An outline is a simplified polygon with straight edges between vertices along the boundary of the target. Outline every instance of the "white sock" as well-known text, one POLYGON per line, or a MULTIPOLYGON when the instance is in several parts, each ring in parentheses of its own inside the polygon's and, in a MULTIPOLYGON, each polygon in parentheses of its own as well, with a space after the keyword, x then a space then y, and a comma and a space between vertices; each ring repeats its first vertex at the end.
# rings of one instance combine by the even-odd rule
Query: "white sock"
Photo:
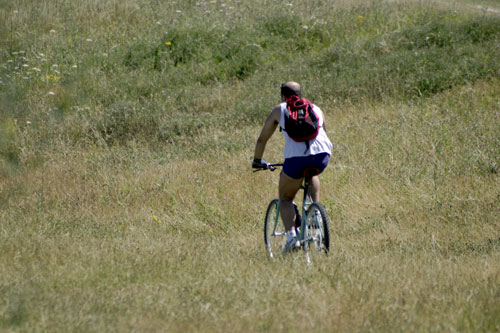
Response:
POLYGON ((293 228, 289 231, 287 231, 287 238, 288 240, 294 237, 296 237, 296 233, 294 228, 293 228))

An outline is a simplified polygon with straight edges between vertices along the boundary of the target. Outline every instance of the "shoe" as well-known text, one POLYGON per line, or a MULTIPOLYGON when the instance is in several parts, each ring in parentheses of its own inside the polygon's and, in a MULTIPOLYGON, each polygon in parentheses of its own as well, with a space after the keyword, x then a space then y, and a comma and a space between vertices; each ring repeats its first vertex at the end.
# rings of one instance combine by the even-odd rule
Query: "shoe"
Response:
POLYGON ((300 241, 298 241, 297 237, 293 237, 288 239, 283 250, 283 254, 284 254, 297 249, 300 248, 300 241))

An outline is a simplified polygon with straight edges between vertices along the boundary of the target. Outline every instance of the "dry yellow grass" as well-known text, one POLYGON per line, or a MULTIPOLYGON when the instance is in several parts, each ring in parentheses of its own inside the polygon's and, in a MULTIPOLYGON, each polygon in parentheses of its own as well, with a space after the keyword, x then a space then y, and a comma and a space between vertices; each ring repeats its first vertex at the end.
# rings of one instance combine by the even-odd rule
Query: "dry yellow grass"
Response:
MULTIPOLYGON (((393 161, 372 158, 381 143, 377 125, 361 126, 368 116, 374 124, 385 119, 410 128, 419 106, 377 105, 368 110, 363 107, 328 110, 330 133, 338 145, 349 146, 349 151, 339 148, 331 166, 323 176, 323 201, 331 218, 332 248, 330 256, 308 268, 301 253, 273 261, 266 258, 263 241, 263 214, 268 201, 276 195, 277 173, 251 173, 249 166, 252 147, 238 153, 202 154, 188 159, 168 158, 137 147, 107 149, 52 151, 41 167, 19 173, 2 182, 3 190, 14 193, 0 214, 2 299, 0 307, 3 328, 16 330, 165 331, 175 330, 298 331, 313 328, 319 331, 499 331, 500 263, 497 210, 499 196, 497 175, 482 177, 467 175, 437 177, 438 188, 427 177, 416 183, 400 178, 391 178, 393 161)), ((268 152, 269 159, 280 160, 280 138, 278 132, 268 152)), ((496 91, 495 87, 478 84, 466 96, 481 95, 481 91, 496 91)), ((403 131, 395 149, 402 149, 415 133, 403 131)), ((235 137, 256 137, 259 128, 237 130, 235 137)), ((435 105, 445 102, 448 97, 446 93, 434 101, 435 105)))

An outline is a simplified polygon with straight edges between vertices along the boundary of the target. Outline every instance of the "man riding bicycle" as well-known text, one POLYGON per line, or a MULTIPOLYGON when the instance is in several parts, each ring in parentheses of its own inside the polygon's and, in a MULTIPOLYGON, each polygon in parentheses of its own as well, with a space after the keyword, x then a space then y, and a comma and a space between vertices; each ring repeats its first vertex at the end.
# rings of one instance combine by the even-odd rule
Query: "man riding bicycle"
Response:
POLYGON ((310 182, 311 186, 311 194, 313 202, 319 202, 320 196, 320 185, 319 174, 327 167, 332 150, 332 144, 327 136, 325 128, 325 116, 319 107, 311 103, 306 99, 301 98, 301 86, 296 82, 291 81, 280 85, 282 103, 274 107, 266 120, 256 144, 252 168, 267 168, 267 163, 262 159, 267 142, 273 134, 279 124, 285 138, 283 170, 280 175, 279 186, 280 212, 287 235, 287 241, 283 253, 300 247, 295 230, 295 210, 293 206, 293 201, 302 184, 306 172, 314 169, 315 173, 310 182), (292 133, 291 124, 287 133, 287 125, 297 119, 297 111, 314 110, 305 115, 312 118, 317 128, 315 133, 310 136, 300 140, 296 138, 296 133, 292 133))

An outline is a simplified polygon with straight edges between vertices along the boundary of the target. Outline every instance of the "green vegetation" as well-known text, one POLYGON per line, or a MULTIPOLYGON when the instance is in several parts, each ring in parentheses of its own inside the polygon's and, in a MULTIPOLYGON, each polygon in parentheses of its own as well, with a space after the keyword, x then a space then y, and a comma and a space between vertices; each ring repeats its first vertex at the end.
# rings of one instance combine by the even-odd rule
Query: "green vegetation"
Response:
MULTIPOLYGON (((299 331, 312 328, 318 331, 500 331, 500 223, 498 218, 500 153, 499 88, 500 20, 493 1, 463 0, 451 3, 434 1, 237 1, 47 1, 0 1, 0 101, 0 330, 13 331, 227 331, 299 331), (250 173, 254 144, 264 119, 279 99, 278 85, 288 79, 301 82, 306 96, 325 110, 330 138, 336 143, 332 164, 322 176, 322 201, 331 218, 332 255, 303 271, 304 258, 299 254, 273 261, 267 260, 263 239, 263 215, 268 202, 276 195, 277 173, 250 173)), ((282 139, 277 132, 268 145, 265 160, 280 161, 282 139)))

